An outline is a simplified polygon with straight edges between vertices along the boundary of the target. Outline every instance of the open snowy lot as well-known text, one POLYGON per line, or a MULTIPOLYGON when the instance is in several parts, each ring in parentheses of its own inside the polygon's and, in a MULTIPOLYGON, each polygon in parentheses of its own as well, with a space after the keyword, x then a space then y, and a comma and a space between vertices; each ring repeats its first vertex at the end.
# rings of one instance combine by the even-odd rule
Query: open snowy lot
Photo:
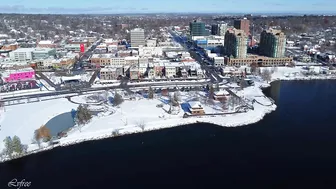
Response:
POLYGON ((12 136, 17 135, 21 140, 22 144, 30 144, 34 134, 34 131, 54 117, 65 112, 70 112, 74 108, 76 109, 78 105, 70 103, 69 101, 64 98, 54 100, 23 104, 20 105, 6 106, 4 111, 1 112, 0 123, 1 127, 0 134, 0 152, 3 148, 3 141, 6 136, 12 136))

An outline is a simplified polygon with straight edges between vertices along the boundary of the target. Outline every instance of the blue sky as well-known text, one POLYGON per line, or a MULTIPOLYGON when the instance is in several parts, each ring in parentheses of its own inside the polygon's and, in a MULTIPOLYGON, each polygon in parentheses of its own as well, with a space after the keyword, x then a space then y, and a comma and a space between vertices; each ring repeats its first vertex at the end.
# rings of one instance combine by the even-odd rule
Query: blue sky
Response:
POLYGON ((1 2, 0 9, 0 13, 82 13, 100 13, 105 14, 112 13, 159 13, 182 12, 215 13, 280 13, 284 12, 297 13, 336 13, 336 0, 239 0, 160 0, 2 0, 5 2, 1 2))

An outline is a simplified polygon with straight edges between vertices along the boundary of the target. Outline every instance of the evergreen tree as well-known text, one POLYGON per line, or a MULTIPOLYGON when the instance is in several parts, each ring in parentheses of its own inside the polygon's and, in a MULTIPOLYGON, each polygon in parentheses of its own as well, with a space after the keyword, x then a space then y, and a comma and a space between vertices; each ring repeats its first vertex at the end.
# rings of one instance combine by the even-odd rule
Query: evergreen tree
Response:
POLYGON ((124 100, 121 95, 116 92, 115 92, 113 100, 113 105, 116 106, 120 105, 124 100))
POLYGON ((92 119, 92 115, 87 105, 79 105, 78 109, 77 107, 77 112, 75 121, 79 127, 78 127, 81 132, 81 126, 86 125, 84 124, 90 123, 88 122, 92 119))
POLYGON ((217 83, 216 86, 216 91, 219 91, 220 90, 219 83, 217 83))
POLYGON ((3 141, 5 145, 5 154, 10 156, 11 158, 13 151, 13 142, 11 137, 9 136, 7 136, 3 141))
POLYGON ((23 146, 19 137, 18 136, 14 136, 12 142, 13 152, 15 152, 20 155, 23 153, 23 146))

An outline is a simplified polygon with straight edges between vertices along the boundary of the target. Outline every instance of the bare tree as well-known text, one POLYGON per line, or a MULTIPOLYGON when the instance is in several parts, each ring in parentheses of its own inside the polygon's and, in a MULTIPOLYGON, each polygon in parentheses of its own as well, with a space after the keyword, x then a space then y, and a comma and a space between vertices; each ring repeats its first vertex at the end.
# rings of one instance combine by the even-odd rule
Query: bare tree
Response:
POLYGON ((143 132, 145 128, 145 124, 144 121, 140 121, 137 123, 137 127, 141 128, 142 130, 143 132))
POLYGON ((180 92, 179 91, 175 91, 174 93, 173 100, 178 103, 181 99, 180 92))
POLYGON ((148 97, 149 99, 153 99, 154 97, 154 92, 152 88, 153 87, 149 87, 148 93, 148 97))
POLYGON ((278 71, 278 68, 274 66, 271 68, 271 72, 272 74, 278 71))
POLYGON ((222 105, 222 109, 224 110, 227 109, 227 100, 224 96, 224 98, 221 98, 220 101, 222 105))
POLYGON ((261 75, 262 79, 268 82, 271 81, 271 73, 269 69, 267 68, 266 68, 262 71, 261 75))
POLYGON ((251 66, 251 73, 255 75, 257 74, 257 66, 258 68, 257 63, 253 62, 255 63, 253 63, 249 66, 251 66))
POLYGON ((215 93, 213 85, 210 85, 209 88, 209 96, 208 97, 210 100, 214 98, 214 91, 215 93))
POLYGON ((119 134, 120 134, 118 129, 116 129, 112 131, 112 136, 119 136, 119 134))

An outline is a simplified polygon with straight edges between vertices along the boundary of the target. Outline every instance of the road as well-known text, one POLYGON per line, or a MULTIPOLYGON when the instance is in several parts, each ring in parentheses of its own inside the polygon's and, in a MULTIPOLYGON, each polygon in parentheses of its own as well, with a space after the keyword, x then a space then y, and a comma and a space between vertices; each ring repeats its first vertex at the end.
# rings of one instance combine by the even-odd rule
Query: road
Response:
POLYGON ((82 67, 83 69, 83 65, 82 62, 86 59, 87 59, 91 56, 93 52, 96 48, 102 41, 102 39, 100 39, 93 44, 92 45, 88 50, 87 48, 87 52, 86 50, 83 55, 78 59, 76 63, 74 63, 74 65, 72 69, 72 71, 81 70, 82 67))
POLYGON ((206 81, 185 82, 171 83, 165 82, 167 83, 146 83, 140 84, 142 83, 131 84, 127 84, 127 80, 123 80, 120 85, 114 86, 107 86, 92 88, 86 88, 70 90, 54 91, 56 92, 37 94, 27 94, 19 96, 7 97, 2 98, 1 101, 7 101, 21 99, 32 98, 36 98, 49 96, 66 95, 66 94, 79 93, 91 92, 103 90, 116 89, 123 89, 129 92, 132 92, 130 88, 150 87, 148 86, 154 87, 158 86, 169 87, 186 86, 185 85, 189 86, 198 85, 204 85, 204 86, 208 84, 208 82, 206 81))
POLYGON ((206 64, 203 60, 204 59, 202 58, 207 59, 204 54, 201 50, 192 45, 188 45, 187 43, 188 43, 186 38, 179 35, 174 32, 175 31, 169 30, 169 32, 173 37, 174 41, 175 41, 183 46, 187 52, 189 52, 192 57, 193 58, 198 62, 200 63, 202 69, 206 71, 206 74, 208 78, 210 78, 212 83, 218 83, 223 82, 223 80, 218 74, 215 67, 211 65, 206 64))

